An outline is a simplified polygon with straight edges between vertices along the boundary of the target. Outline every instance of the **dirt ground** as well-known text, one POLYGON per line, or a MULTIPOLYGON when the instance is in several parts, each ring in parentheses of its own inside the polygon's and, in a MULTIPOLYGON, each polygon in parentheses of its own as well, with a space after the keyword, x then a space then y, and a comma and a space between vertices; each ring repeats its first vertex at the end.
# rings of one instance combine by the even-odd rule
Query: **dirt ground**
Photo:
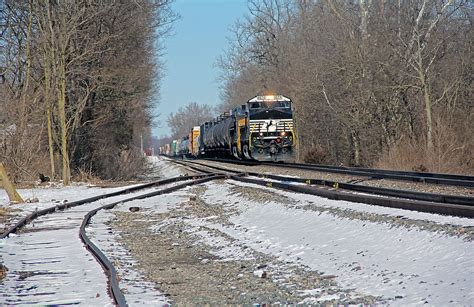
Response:
MULTIPOLYGON (((196 218, 204 220, 210 218, 224 225, 229 223, 228 216, 234 213, 223 207, 207 205, 200 197, 205 188, 199 185, 193 189, 189 201, 183 203, 178 207, 167 212, 154 214, 146 210, 133 213, 127 212, 116 212, 116 218, 110 224, 111 228, 120 231, 120 242, 138 262, 139 270, 145 275, 145 279, 154 283, 157 289, 166 295, 173 304, 195 305, 209 304, 213 305, 230 304, 297 304, 305 299, 304 289, 322 289, 322 295, 337 295, 338 299, 326 302, 333 304, 374 304, 378 298, 358 294, 348 289, 341 289, 334 281, 335 276, 326 275, 291 264, 242 246, 247 255, 245 260, 235 260, 223 259, 212 253, 209 246, 199 243, 197 236, 187 229, 185 219, 196 218), (150 228, 160 225, 159 231, 150 232, 150 228)), ((214 237, 223 237, 229 242, 237 244, 233 239, 215 230, 202 227, 202 231, 214 232, 214 237)), ((274 197, 270 194, 262 197, 274 197)))

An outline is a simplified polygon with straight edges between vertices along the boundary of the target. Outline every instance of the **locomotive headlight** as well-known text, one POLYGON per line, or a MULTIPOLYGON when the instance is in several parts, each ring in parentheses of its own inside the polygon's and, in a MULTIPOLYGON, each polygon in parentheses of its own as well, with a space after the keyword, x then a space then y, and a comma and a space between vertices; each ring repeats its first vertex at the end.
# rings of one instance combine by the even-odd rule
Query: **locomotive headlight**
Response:
POLYGON ((285 136, 286 135, 286 131, 285 133, 284 131, 280 133, 281 136, 285 136))

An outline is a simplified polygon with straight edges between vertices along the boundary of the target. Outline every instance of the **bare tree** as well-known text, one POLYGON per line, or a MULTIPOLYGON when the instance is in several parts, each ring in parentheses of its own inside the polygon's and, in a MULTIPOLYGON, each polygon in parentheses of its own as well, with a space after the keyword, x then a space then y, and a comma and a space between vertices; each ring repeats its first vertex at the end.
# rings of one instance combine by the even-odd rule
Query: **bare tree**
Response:
POLYGON ((171 9, 171 0, 164 0, 153 2, 142 0, 130 2, 111 2, 28 0, 16 1, 0 0, 0 68, 2 100, 2 114, 0 130, 8 138, 2 143, 3 149, 1 155, 13 169, 34 178, 47 156, 53 178, 56 171, 56 165, 61 164, 63 182, 68 185, 72 172, 86 171, 108 178, 133 174, 134 170, 124 169, 133 162, 142 163, 141 155, 136 150, 140 135, 150 134, 153 86, 160 77, 159 64, 155 59, 160 55, 161 48, 155 49, 155 43, 160 47, 176 16, 171 9))
MULTIPOLYGON (((347 163, 355 165, 369 165, 385 159, 385 153, 399 146, 407 139, 427 146, 418 154, 429 168, 439 168, 442 163, 440 158, 429 158, 446 156, 448 152, 456 152, 457 158, 471 145, 472 137, 463 132, 469 124, 469 112, 462 113, 472 96, 472 80, 466 77, 466 71, 471 69, 472 45, 472 7, 467 1, 435 0, 381 1, 362 0, 306 1, 249 0, 249 14, 244 21, 236 24, 233 38, 226 53, 220 59, 219 64, 222 69, 222 97, 224 107, 241 103, 244 97, 270 87, 291 96, 294 100, 296 125, 300 147, 299 157, 304 160, 305 152, 314 148, 333 163, 347 163), (447 131, 458 131, 450 145, 442 137, 447 131)), ((473 165, 456 158, 459 165, 473 165)))
POLYGON ((193 126, 199 125, 208 120, 212 119, 213 115, 212 108, 208 105, 201 105, 195 102, 193 102, 188 104, 184 107, 180 107, 176 113, 171 113, 168 117, 167 121, 172 133, 172 137, 176 139, 188 135, 190 131, 193 126))

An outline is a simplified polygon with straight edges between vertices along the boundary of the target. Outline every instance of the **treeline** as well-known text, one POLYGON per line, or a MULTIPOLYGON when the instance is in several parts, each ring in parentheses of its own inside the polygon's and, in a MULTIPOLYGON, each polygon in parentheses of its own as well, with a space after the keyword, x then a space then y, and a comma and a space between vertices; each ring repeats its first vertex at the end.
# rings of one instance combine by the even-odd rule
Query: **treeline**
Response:
POLYGON ((222 112, 242 103, 255 93, 273 92, 288 95, 294 100, 296 126, 298 135, 299 159, 311 162, 374 166, 435 171, 474 172, 474 153, 473 40, 473 3, 467 0, 276 0, 250 0, 249 15, 235 25, 229 48, 219 61, 222 72, 222 112))
POLYGON ((199 104, 195 102, 190 102, 185 106, 179 108, 176 112, 168 114, 167 120, 167 124, 171 131, 171 136, 163 138, 162 142, 159 144, 163 145, 170 142, 170 140, 181 138, 188 135, 194 126, 198 126, 209 120, 213 119, 213 111, 212 107, 206 104, 199 104))
POLYGON ((156 47, 175 17, 170 7, 171 0, 150 1, 146 0, 121 1, 59 0, 28 0, 18 1, 0 0, 0 160, 5 161, 16 178, 36 178, 39 172, 47 174, 68 184, 73 174, 85 174, 109 178, 129 178, 141 169, 140 136, 150 134, 152 96, 160 73, 156 47))

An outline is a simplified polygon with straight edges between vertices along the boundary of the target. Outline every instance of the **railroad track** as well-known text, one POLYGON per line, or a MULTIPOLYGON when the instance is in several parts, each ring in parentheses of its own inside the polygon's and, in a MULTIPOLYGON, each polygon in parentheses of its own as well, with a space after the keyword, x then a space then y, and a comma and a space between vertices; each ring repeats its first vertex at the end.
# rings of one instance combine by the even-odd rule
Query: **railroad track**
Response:
POLYGON ((115 268, 103 253, 89 238, 86 233, 86 229, 92 218, 98 211, 112 208, 117 205, 134 200, 147 198, 173 192, 188 186, 202 183, 219 178, 225 178, 220 174, 202 174, 198 175, 176 177, 131 187, 115 192, 55 206, 34 212, 23 218, 1 235, 0 239, 9 240, 3 244, 2 249, 6 249, 6 244, 19 251, 16 255, 12 251, 2 252, 3 261, 12 273, 7 275, 0 290, 0 296, 3 304, 9 305, 24 304, 74 304, 81 303, 102 305, 111 303, 103 297, 109 295, 114 303, 120 306, 127 306, 126 300, 119 288, 117 274, 115 268), (92 260, 90 256, 84 255, 82 242, 102 267, 107 277, 107 291, 103 291, 105 295, 101 296, 101 290, 97 290, 97 280, 104 276, 96 272, 86 272, 84 266, 92 260), (160 186, 173 185, 162 189, 139 194, 124 198, 124 195, 160 186), (11 236, 34 222, 36 226, 16 235, 11 236), (82 243, 71 239, 76 238, 78 233, 82 243), (58 267, 67 267, 68 270, 58 271, 58 267), (70 240, 57 242, 58 238, 70 240), (109 202, 105 205, 101 205, 103 201, 109 202), (183 181, 183 183, 171 185, 183 181))
MULTIPOLYGON (((87 237, 86 229, 94 215, 101 210, 110 209, 117 205, 138 199, 142 199, 173 192, 188 186, 225 178, 272 188, 320 196, 336 200, 343 200, 389 207, 465 217, 474 217, 474 198, 461 196, 431 194, 378 188, 307 178, 300 178, 254 173, 244 173, 222 167, 205 165, 195 161, 173 161, 201 174, 199 175, 177 177, 128 188, 120 191, 59 205, 35 212, 22 219, 0 236, 6 240, 13 240, 13 244, 20 248, 26 247, 20 255, 9 255, 6 264, 10 261, 20 262, 22 265, 13 265, 11 269, 19 269, 32 272, 40 277, 28 284, 28 277, 17 275, 9 278, 8 274, 0 293, 5 299, 4 304, 20 304, 24 303, 43 304, 74 304, 84 301, 77 295, 57 300, 55 291, 73 291, 79 288, 97 284, 97 274, 85 277, 76 284, 78 276, 69 276, 71 272, 62 272, 54 271, 54 267, 69 261, 73 266, 72 271, 79 270, 71 257, 71 250, 76 253, 83 249, 82 244, 72 243, 67 246, 54 246, 54 240, 45 240, 45 236, 57 238, 58 232, 54 235, 48 231, 61 231, 60 235, 75 238, 79 234, 81 241, 100 264, 106 274, 107 289, 105 293, 111 296, 114 303, 120 306, 128 305, 119 287, 117 273, 113 265, 96 245, 87 237), (143 189, 169 185, 173 185, 159 190, 123 197, 124 194, 135 193, 143 189), (36 223, 36 227, 9 238, 5 238, 33 222, 36 223), (25 250, 33 246, 36 255, 52 255, 48 258, 32 259, 30 252, 25 250), (40 281, 48 284, 50 292, 41 289, 40 281), (66 254, 57 253, 56 248, 69 250, 66 254), (44 270, 38 270, 38 266, 44 266, 44 270), (37 240, 28 244, 30 238, 37 240)), ((99 304, 108 302, 101 300, 99 304)), ((99 301, 87 301, 96 303, 99 301)), ((96 287, 92 287, 95 292, 96 287)))
POLYGON ((364 168, 355 167, 333 166, 314 164, 288 163, 274 162, 249 161, 226 159, 205 159, 205 160, 228 163, 253 166, 254 165, 265 165, 284 168, 291 168, 324 172, 367 177, 374 179, 387 179, 414 182, 418 182, 467 187, 474 187, 474 176, 437 173, 400 171, 364 168))
POLYGON ((240 181, 307 194, 317 195, 336 200, 342 200, 396 208, 441 214, 465 217, 474 217, 474 197, 441 194, 429 193, 374 187, 310 178, 299 178, 250 172, 243 172, 217 166, 212 166, 194 161, 181 161, 171 160, 176 163, 187 166, 196 171, 207 172, 219 171, 231 174, 230 178, 240 181), (252 178, 248 176, 263 178, 264 180, 252 178))

